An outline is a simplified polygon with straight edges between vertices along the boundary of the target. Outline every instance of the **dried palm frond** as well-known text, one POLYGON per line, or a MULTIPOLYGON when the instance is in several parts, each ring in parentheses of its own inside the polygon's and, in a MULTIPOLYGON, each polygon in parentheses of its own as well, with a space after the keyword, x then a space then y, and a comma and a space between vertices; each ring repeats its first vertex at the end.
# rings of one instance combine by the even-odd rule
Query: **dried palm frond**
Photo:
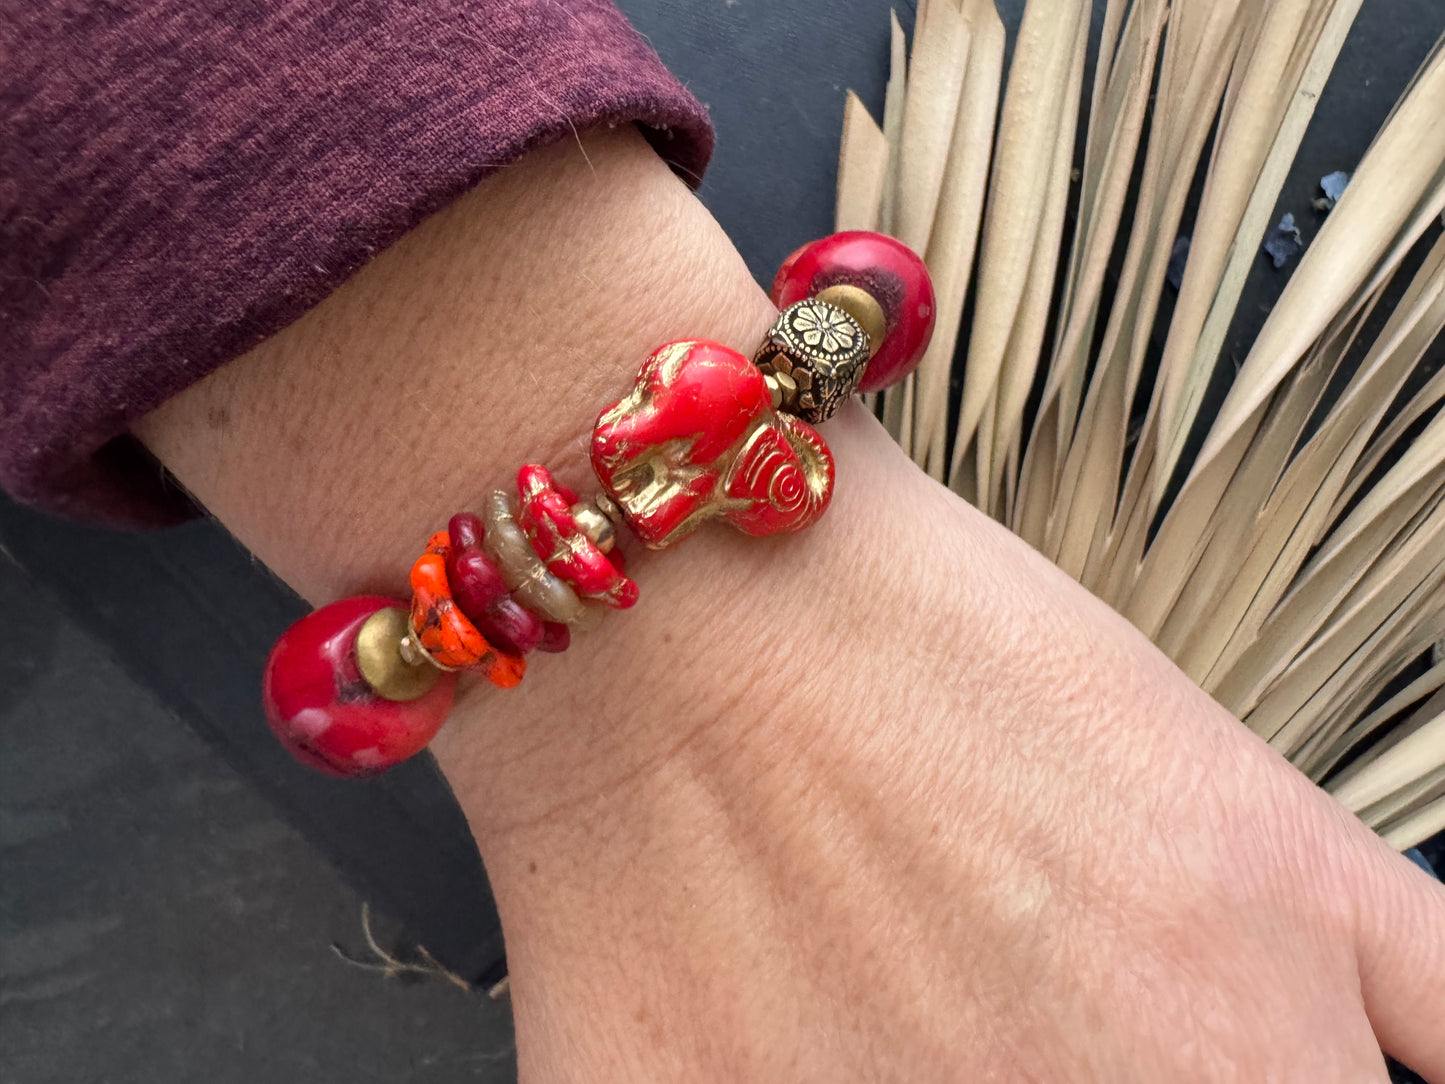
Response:
POLYGON ((916 374, 876 404, 891 433, 923 468, 1011 528, 1132 621, 1202 687, 1399 847, 1445 829, 1445 657, 1445 566, 1445 371, 1436 371, 1445 323, 1445 44, 1438 43, 1389 115, 1270 313, 1206 430, 1200 415, 1281 189, 1362 0, 1108 0, 1084 108, 1091 0, 1027 0, 1005 84, 1005 31, 991 0, 926 0, 919 7, 910 54, 896 16, 883 127, 851 93, 846 106, 838 191, 837 226, 889 231, 924 255, 940 297, 936 336, 916 374), (1192 237, 1172 312, 1159 312, 1180 235, 1192 237), (961 395, 950 410, 950 381, 961 371, 961 395), (1081 161, 1075 152, 1078 125, 1086 126, 1081 161))

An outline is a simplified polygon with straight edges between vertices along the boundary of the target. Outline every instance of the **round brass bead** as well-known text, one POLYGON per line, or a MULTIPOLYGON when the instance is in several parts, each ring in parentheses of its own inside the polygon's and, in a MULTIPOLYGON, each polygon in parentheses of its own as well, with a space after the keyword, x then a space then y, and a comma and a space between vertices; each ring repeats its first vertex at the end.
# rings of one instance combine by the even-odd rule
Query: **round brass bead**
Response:
POLYGON ((842 309, 854 318, 868 336, 870 345, 869 354, 870 358, 878 351, 886 333, 886 318, 880 303, 869 293, 860 287, 847 284, 838 284, 825 289, 816 294, 817 298, 842 309))
POLYGON ((424 662, 413 664, 402 658, 401 641, 411 633, 409 611, 399 607, 389 607, 373 613, 359 629, 355 650, 355 658, 362 677, 379 696, 392 701, 409 701, 423 696, 434 687, 443 672, 438 667, 424 662))
POLYGON ((611 520, 596 506, 585 503, 579 503, 571 508, 577 528, 604 554, 611 552, 615 544, 615 527, 611 520))

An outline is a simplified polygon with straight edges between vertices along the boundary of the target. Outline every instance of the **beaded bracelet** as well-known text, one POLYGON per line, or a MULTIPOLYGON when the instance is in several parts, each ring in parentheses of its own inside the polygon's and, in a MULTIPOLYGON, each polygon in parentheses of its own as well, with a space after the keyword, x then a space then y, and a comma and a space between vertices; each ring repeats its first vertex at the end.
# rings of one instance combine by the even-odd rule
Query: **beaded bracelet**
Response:
POLYGON ((499 489, 487 495, 480 514, 460 513, 431 538, 410 572, 411 603, 383 596, 352 597, 322 607, 287 629, 266 664, 263 693, 268 722, 283 744, 302 762, 329 774, 355 777, 381 772, 421 751, 441 727, 453 702, 459 671, 480 672, 501 689, 521 683, 530 651, 562 652, 575 632, 593 629, 607 610, 631 608, 640 596, 617 547, 618 528, 625 527, 650 549, 671 546, 709 519, 722 519, 751 536, 801 530, 819 520, 831 499, 835 466, 827 443, 813 427, 830 417, 855 391, 876 391, 899 381, 918 365, 933 331, 934 294, 926 269, 916 253, 885 235, 854 230, 807 244, 784 260, 769 295, 781 312, 752 359, 713 341, 679 341, 662 345, 646 359, 631 392, 599 414, 589 455, 602 491, 584 502, 541 465, 527 464, 518 471, 516 498, 499 489))

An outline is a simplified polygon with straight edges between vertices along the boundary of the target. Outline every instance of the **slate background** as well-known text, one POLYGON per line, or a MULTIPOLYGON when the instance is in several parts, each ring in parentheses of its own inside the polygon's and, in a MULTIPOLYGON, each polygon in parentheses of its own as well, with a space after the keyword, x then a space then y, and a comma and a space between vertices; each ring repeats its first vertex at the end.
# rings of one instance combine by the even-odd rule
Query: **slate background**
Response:
MULTIPOLYGON (((490 929, 484 876, 444 788, 426 763, 368 786, 326 783, 291 767, 263 730, 256 688, 265 649, 302 607, 214 526, 202 523, 148 538, 77 529, 0 501, 0 776, 0 1075, 6 1082, 331 1080, 506 1081, 516 1075, 507 1007, 442 983, 389 980, 342 964, 329 945, 362 951, 361 898, 406 921, 377 920, 383 943, 404 950, 418 939, 468 979, 492 978, 501 942, 490 929)), ((819 6, 792 0, 623 0, 621 6, 712 111, 721 139, 702 194, 763 282, 793 246, 828 231, 843 91, 852 85, 879 114, 886 71, 887 3, 863 0, 819 6)), ((1350 167, 1445 23, 1439 0, 1367 0, 1280 201, 1312 238, 1321 218, 1308 208, 1319 175, 1350 167)), ((1248 288, 1236 340, 1245 342, 1287 279, 1260 262, 1248 288)), ((1001 4, 1016 23, 1020 2, 1001 4)))

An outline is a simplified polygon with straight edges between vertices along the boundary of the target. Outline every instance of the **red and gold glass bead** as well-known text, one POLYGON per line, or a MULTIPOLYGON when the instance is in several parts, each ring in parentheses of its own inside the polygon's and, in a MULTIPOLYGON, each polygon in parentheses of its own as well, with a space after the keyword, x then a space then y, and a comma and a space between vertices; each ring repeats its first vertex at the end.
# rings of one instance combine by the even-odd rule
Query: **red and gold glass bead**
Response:
POLYGON ((801 530, 819 519, 831 498, 834 471, 831 453, 821 435, 801 420, 775 412, 765 376, 743 354, 715 342, 682 341, 664 345, 647 358, 631 393, 602 412, 594 428, 591 457, 595 473, 633 531, 651 548, 665 547, 685 537, 709 518, 721 518, 752 535, 801 530))
POLYGON ((579 527, 572 509, 578 499, 574 492, 557 482, 546 467, 527 463, 518 472, 519 505, 517 519, 537 555, 551 572, 569 585, 583 598, 599 601, 618 609, 627 609, 637 602, 639 591, 635 582, 620 572, 613 562, 579 527))

